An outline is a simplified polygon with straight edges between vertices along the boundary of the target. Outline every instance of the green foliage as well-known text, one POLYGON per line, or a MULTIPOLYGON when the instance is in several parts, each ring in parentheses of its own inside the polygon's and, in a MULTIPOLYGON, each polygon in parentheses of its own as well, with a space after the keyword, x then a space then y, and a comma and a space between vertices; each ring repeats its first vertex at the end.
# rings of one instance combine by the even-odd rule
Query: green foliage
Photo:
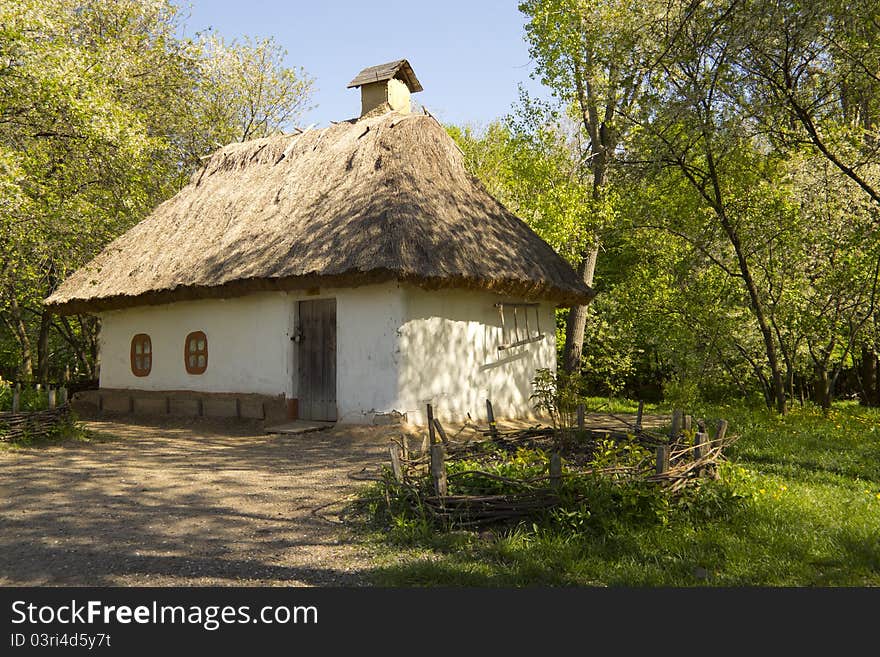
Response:
POLYGON ((545 368, 541 368, 537 370, 532 383, 534 391, 530 397, 536 410, 540 413, 544 413, 550 417, 552 425, 557 431, 563 441, 570 438, 577 421, 577 408, 581 401, 581 383, 579 373, 567 373, 563 371, 555 371, 545 368))
POLYGON ((740 437, 731 450, 731 462, 720 465, 719 480, 706 482, 666 508, 652 500, 647 491, 622 491, 594 481, 596 490, 589 504, 568 507, 541 521, 455 539, 435 534, 422 540, 415 551, 391 551, 381 557, 373 576, 382 585, 525 586, 878 586, 880 580, 880 448, 880 416, 876 410, 838 402, 827 416, 818 407, 807 405, 782 418, 764 408, 733 404, 697 409, 702 416, 728 418, 740 437))
MULTIPOLYGON (((29 412, 33 411, 44 410, 48 408, 48 394, 45 389, 37 390, 33 387, 27 386, 22 388, 20 393, 19 408, 20 412, 29 412)), ((11 412, 12 408, 14 389, 11 383, 0 378, 0 412, 11 412)))
POLYGON ((49 315, 41 303, 64 278, 180 188, 200 162, 200 157, 227 142, 265 135, 290 125, 306 110, 313 83, 302 71, 283 66, 283 51, 271 40, 226 43, 218 36, 199 35, 193 40, 179 37, 182 27, 177 6, 169 0, 22 0, 0 4, 0 309, 0 372, 24 380, 57 380, 68 366, 75 377, 91 379, 95 376, 97 323, 89 318, 60 318, 49 315))
POLYGON ((650 450, 639 443, 634 434, 627 434, 624 440, 603 439, 596 442, 595 449, 590 464, 594 468, 599 469, 617 467, 630 467, 637 468, 643 465, 652 458, 653 454, 650 450))
POLYGON ((528 482, 548 474, 548 456, 543 450, 530 448, 518 448, 512 455, 498 448, 476 459, 452 461, 448 464, 447 473, 449 484, 449 493, 457 495, 489 495, 522 492, 522 488, 514 486, 507 482, 481 475, 482 473, 519 481, 528 482))

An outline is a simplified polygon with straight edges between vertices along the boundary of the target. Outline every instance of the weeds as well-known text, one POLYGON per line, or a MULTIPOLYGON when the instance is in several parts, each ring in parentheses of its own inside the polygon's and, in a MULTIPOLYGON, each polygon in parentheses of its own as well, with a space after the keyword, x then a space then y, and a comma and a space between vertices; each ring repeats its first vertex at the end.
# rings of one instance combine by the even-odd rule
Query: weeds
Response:
MULTIPOLYGON (((586 479, 578 485, 589 494, 584 501, 566 504, 538 519, 480 532, 438 532, 436 527, 411 520, 386 534, 375 534, 388 550, 373 579, 381 585, 560 586, 880 586, 880 424, 880 411, 846 403, 837 405, 826 415, 811 406, 797 408, 783 418, 761 409, 732 404, 695 409, 702 416, 728 418, 740 437, 730 451, 731 461, 719 466, 719 480, 707 482, 672 501, 656 495, 648 488, 613 485, 606 481, 586 479)), ((595 459, 633 458, 600 449, 595 459)), ((517 467, 529 473, 531 456, 521 453, 517 467)))

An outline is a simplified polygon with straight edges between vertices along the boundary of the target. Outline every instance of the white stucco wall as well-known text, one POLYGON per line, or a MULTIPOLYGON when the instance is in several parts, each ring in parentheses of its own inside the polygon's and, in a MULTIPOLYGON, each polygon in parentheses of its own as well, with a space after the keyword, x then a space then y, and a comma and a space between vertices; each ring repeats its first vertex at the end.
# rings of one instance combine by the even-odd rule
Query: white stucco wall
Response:
POLYGON ((538 367, 555 368, 555 322, 553 304, 542 304, 539 309, 544 340, 499 352, 497 346, 512 338, 503 335, 496 303, 524 301, 480 292, 457 290, 426 291, 412 286, 392 283, 344 289, 321 289, 316 296, 300 292, 264 292, 237 298, 180 302, 108 312, 101 315, 100 352, 100 383, 103 388, 252 393, 297 398, 298 363, 294 336, 298 300, 336 298, 337 320, 337 402, 339 422, 370 423, 376 413, 403 412, 410 422, 424 423, 425 404, 431 402, 442 420, 485 419, 485 399, 492 399, 497 418, 525 416, 531 412, 532 380, 538 367), (203 330, 208 338, 209 360, 207 371, 199 376, 186 373, 183 360, 183 345, 187 333, 203 330), (154 354, 151 375, 137 378, 131 371, 129 358, 131 338, 138 333, 150 334, 154 354))
POLYGON ((321 289, 317 295, 300 292, 264 292, 231 299, 187 301, 108 312, 101 315, 100 350, 100 384, 102 388, 253 393, 297 398, 298 372, 297 349, 291 338, 295 331, 298 301, 335 297, 337 304, 337 405, 340 421, 356 423, 369 422, 376 412, 385 412, 398 406, 398 377, 399 345, 397 329, 403 322, 403 294, 395 283, 347 289, 321 289), (209 361, 207 370, 201 376, 186 373, 183 360, 183 345, 187 333, 201 330, 208 338, 209 361), (152 371, 145 377, 135 377, 130 368, 130 347, 132 336, 144 332, 151 337, 153 355, 152 371))
POLYGON ((383 413, 398 408, 398 372, 400 360, 398 329, 404 322, 404 294, 396 283, 333 291, 337 299, 337 401, 339 422, 369 423, 376 412, 383 413))
POLYGON ((257 293, 245 297, 181 302, 106 312, 101 315, 100 347, 100 384, 102 388, 123 388, 147 390, 194 390, 206 392, 241 392, 278 395, 289 391, 291 347, 289 336, 290 304, 283 293, 257 293), (184 340, 189 332, 204 331, 208 341, 208 368, 202 375, 191 375, 186 372, 183 359, 184 340), (138 333, 147 333, 151 339, 153 354, 152 370, 147 377, 135 377, 130 368, 130 346, 132 337, 138 333))
MULTIPOLYGON (((555 369, 555 313, 553 304, 543 303, 537 308, 543 340, 499 352, 498 346, 512 341, 510 334, 503 335, 499 310, 494 305, 499 302, 515 303, 525 301, 486 293, 460 290, 427 291, 411 287, 406 289, 406 320, 400 331, 401 366, 399 372, 399 410, 406 413, 410 422, 424 423, 425 403, 430 401, 441 419, 461 421, 469 414, 476 421, 486 419, 486 399, 491 399, 496 417, 526 417, 533 413, 533 403, 529 398, 533 391, 532 381, 538 368, 555 369)), ((505 322, 509 331, 512 316, 508 308, 505 322)), ((519 322, 522 327, 522 309, 519 322)))

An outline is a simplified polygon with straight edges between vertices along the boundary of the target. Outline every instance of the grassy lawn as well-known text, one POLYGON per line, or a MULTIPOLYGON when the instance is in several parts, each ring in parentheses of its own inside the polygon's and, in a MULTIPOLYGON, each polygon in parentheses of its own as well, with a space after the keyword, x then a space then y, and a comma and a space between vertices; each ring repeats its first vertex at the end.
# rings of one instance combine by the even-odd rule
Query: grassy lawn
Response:
MULTIPOLYGON (((716 406, 699 409, 693 414, 710 418, 726 418, 740 439, 729 451, 730 462, 722 469, 722 478, 685 502, 673 505, 663 518, 644 521, 604 516, 570 528, 542 521, 476 532, 436 532, 418 520, 395 517, 366 529, 381 548, 380 564, 373 573, 375 584, 391 586, 531 586, 880 586, 880 411, 842 402, 826 417, 816 408, 795 408, 787 417, 737 406, 716 406)), ((635 407, 615 400, 601 411, 626 412, 635 407)))

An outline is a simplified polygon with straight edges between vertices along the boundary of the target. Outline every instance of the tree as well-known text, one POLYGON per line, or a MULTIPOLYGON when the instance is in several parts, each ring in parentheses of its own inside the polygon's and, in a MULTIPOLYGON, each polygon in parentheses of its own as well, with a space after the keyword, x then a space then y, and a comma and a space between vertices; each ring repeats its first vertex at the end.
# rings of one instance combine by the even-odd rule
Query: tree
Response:
MULTIPOLYGON (((649 33, 645 28, 652 19, 653 3, 624 0, 529 0, 520 4, 520 11, 527 15, 526 34, 541 81, 551 88, 561 103, 570 108, 580 127, 588 137, 578 158, 582 177, 590 182, 590 196, 584 200, 582 211, 597 218, 613 215, 613 196, 608 193, 616 157, 630 124, 621 120, 622 115, 629 114, 637 103, 650 63, 650 50, 645 40, 649 33)), ((588 311, 587 306, 576 306, 571 309, 566 322, 566 337, 562 365, 569 373, 580 368, 588 311)), ((578 253, 576 267, 585 284, 592 285, 602 238, 602 221, 596 221, 597 228, 583 241, 580 236, 572 236, 585 243, 578 253)))
POLYGON ((177 191, 202 156, 217 147, 218 141, 267 134, 294 121, 306 105, 312 81, 281 63, 282 52, 270 41, 227 45, 217 39, 191 41, 180 38, 177 8, 167 0, 27 0, 0 5, 0 246, 0 328, 14 343, 19 378, 49 379, 51 362, 69 364, 88 377, 94 376, 96 323, 89 317, 53 318, 41 302, 68 273, 85 263, 108 242, 145 216, 158 202, 177 191), (228 99, 223 114, 218 109, 222 97, 228 99))

